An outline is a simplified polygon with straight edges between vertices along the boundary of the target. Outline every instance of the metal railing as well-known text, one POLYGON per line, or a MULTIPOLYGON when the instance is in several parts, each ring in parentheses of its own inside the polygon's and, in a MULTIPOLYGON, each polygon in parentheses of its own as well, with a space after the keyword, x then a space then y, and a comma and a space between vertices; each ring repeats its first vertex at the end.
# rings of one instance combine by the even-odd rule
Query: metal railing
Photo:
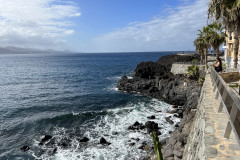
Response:
POLYGON ((232 130, 233 132, 240 148, 240 100, 238 96, 230 90, 226 83, 222 78, 215 70, 213 67, 210 67, 211 75, 212 80, 214 88, 213 90, 214 92, 217 90, 215 98, 217 99, 220 98, 221 102, 219 107, 218 112, 221 112, 224 106, 228 119, 228 123, 225 132, 224 136, 225 138, 229 138, 232 130))

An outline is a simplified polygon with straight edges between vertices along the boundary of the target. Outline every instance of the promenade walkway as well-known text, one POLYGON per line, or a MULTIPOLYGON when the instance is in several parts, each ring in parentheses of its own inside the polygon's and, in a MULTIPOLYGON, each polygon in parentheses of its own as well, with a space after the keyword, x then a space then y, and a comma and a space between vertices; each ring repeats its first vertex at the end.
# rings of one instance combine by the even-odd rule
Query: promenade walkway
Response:
POLYGON ((209 73, 205 76, 205 81, 203 86, 201 95, 192 128, 190 132, 187 144, 185 147, 184 153, 183 160, 240 160, 240 148, 235 137, 233 131, 231 134, 229 139, 225 138, 224 137, 225 130, 228 122, 228 119, 224 109, 221 113, 218 113, 218 109, 220 104, 220 99, 215 99, 216 93, 217 92, 213 92, 213 87, 211 78, 209 73))
POLYGON ((216 92, 213 92, 212 80, 211 79, 210 74, 207 74, 206 77, 205 82, 203 87, 204 91, 202 99, 202 104, 205 109, 205 113, 204 117, 206 121, 205 134, 205 144, 206 148, 205 153, 206 159, 213 160, 240 160, 240 148, 238 145, 234 135, 232 131, 230 138, 229 139, 225 138, 224 139, 224 134, 227 124, 228 121, 227 116, 224 110, 220 113, 218 113, 218 108, 220 104, 220 100, 219 99, 215 99, 216 92))

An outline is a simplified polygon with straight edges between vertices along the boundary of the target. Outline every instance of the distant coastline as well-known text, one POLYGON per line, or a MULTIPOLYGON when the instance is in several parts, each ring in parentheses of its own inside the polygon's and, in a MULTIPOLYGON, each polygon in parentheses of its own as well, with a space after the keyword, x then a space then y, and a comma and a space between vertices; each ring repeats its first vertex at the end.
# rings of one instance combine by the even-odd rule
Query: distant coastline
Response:
POLYGON ((17 47, 10 46, 6 47, 0 47, 0 54, 36 54, 51 53, 75 53, 75 52, 68 50, 61 51, 50 49, 44 50, 29 48, 25 48, 17 47))
POLYGON ((6 46, 8 47, 0 47, 0 54, 37 54, 50 53, 48 54, 55 53, 60 53, 58 54, 64 53, 62 54, 66 53, 83 54, 117 54, 124 53, 122 54, 133 53, 141 53, 139 54, 144 53, 166 53, 166 52, 174 54, 191 54, 196 52, 194 51, 141 51, 117 52, 81 52, 69 50, 63 50, 45 49, 47 50, 42 49, 26 48, 10 46, 6 46))

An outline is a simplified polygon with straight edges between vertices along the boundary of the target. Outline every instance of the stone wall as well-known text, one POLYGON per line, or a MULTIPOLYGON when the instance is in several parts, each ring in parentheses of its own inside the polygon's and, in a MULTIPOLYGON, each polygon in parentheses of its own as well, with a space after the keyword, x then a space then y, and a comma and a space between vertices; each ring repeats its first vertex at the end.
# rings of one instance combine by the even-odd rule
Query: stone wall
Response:
POLYGON ((204 155, 205 149, 206 148, 205 143, 205 132, 204 132, 206 125, 206 121, 205 123, 204 116, 205 110, 204 105, 202 105, 203 96, 205 91, 205 90, 204 86, 203 86, 199 102, 198 109, 195 115, 194 122, 192 125, 191 131, 189 135, 189 137, 187 143, 185 147, 183 158, 185 160, 204 160, 206 159, 204 155))
MULTIPOLYGON (((174 63, 172 64, 171 73, 175 74, 173 75, 179 74, 186 74, 189 66, 192 66, 192 64, 184 64, 174 63)), ((204 69, 204 65, 198 65, 200 68, 200 70, 203 70, 204 69)))

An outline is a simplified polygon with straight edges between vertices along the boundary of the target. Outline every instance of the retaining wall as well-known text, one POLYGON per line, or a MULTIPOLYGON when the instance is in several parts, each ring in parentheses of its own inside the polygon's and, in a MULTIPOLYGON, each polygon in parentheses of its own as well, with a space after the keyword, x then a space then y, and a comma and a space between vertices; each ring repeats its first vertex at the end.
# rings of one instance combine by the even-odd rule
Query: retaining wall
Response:
MULTIPOLYGON (((171 72, 176 75, 177 74, 186 74, 189 66, 192 66, 194 64, 185 64, 173 63, 172 65, 171 72)), ((197 65, 201 68, 198 69, 203 70, 204 69, 204 65, 197 65)))

